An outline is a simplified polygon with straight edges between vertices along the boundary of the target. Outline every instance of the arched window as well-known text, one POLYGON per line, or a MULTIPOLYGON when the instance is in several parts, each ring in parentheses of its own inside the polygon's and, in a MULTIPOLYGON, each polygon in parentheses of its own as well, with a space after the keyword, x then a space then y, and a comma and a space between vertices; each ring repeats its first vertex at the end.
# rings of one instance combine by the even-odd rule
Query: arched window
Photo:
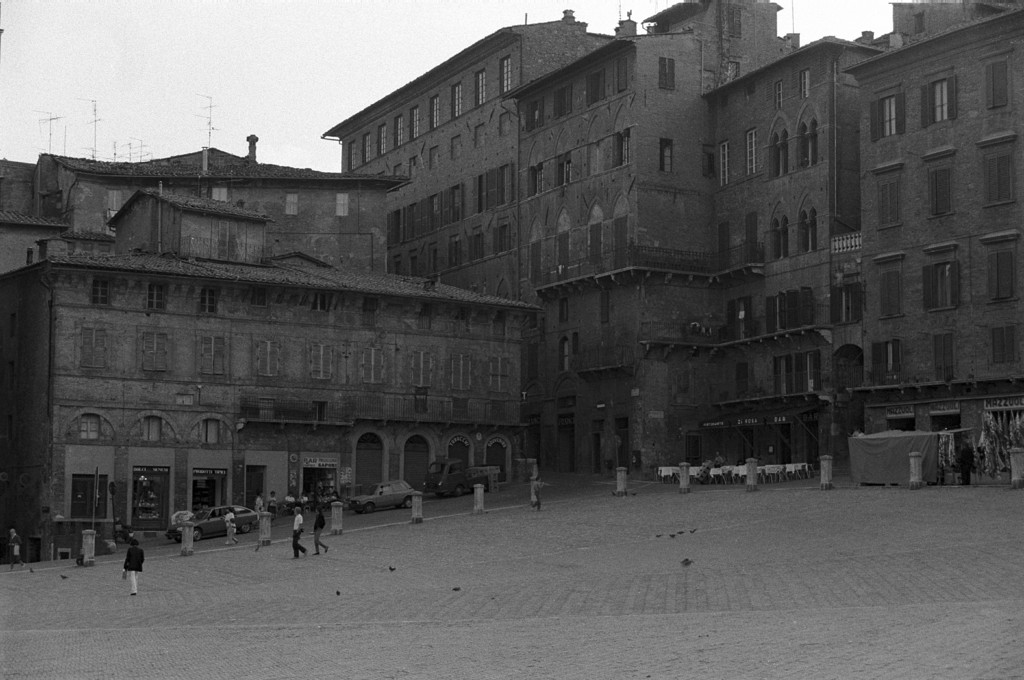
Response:
POLYGON ((812 251, 817 250, 818 246, 817 241, 817 220, 816 209, 812 208, 808 211, 807 224, 807 250, 812 251))
POLYGON ((808 134, 808 128, 806 122, 801 122, 798 129, 799 158, 801 167, 806 167, 810 165, 809 160, 808 147, 809 149, 808 134))
POLYGON ((562 337, 559 342, 559 370, 564 371, 568 371, 570 367, 570 340, 566 337, 562 337))
POLYGON ((782 130, 779 134, 776 152, 777 156, 777 176, 788 174, 789 170, 788 145, 789 139, 787 130, 782 130))
POLYGON ((817 121, 812 119, 808 128, 808 161, 809 165, 815 165, 818 161, 818 126, 817 121))
POLYGON ((773 259, 780 259, 788 256, 789 252, 788 233, 788 218, 784 216, 773 219, 771 225, 771 235, 772 255, 773 259))
POLYGON ((769 149, 770 147, 770 171, 772 176, 774 177, 779 175, 779 136, 777 132, 771 135, 769 149))

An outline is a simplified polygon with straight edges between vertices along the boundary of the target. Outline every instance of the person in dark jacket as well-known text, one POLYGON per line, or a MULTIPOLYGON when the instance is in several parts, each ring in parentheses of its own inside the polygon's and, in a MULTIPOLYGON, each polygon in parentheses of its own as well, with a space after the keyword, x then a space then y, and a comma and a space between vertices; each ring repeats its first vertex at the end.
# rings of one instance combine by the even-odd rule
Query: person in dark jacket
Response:
POLYGON ((318 506, 317 513, 313 526, 314 530, 314 539, 315 555, 320 555, 320 548, 322 547, 325 553, 329 550, 328 546, 320 541, 320 536, 326 525, 325 516, 324 518, 322 506, 318 506))
POLYGON ((138 591, 138 574, 143 571, 144 553, 143 549, 139 545, 138 540, 133 538, 127 551, 124 563, 124 569, 130 585, 130 595, 135 596, 138 591))

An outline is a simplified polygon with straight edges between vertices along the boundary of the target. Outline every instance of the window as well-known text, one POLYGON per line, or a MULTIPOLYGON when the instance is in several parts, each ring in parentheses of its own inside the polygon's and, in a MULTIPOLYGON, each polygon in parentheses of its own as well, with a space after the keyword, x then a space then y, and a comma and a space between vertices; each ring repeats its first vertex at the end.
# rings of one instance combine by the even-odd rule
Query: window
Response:
POLYGON ((664 89, 675 89, 675 60, 671 58, 659 57, 659 76, 658 80, 659 88, 664 89))
POLYGON ((250 305, 258 307, 267 307, 267 287, 257 286, 250 289, 250 305))
MULTIPOLYGON (((367 163, 371 157, 371 134, 368 132, 363 134, 362 138, 361 155, 362 163, 367 163)), ((286 213, 287 214, 293 214, 291 213, 286 213)))
POLYGON ((379 125, 377 130, 376 149, 376 154, 378 157, 383 155, 387 150, 387 124, 385 123, 379 125))
POLYGON ((231 235, 231 228, 229 222, 225 220, 219 220, 216 225, 216 257, 219 259, 228 259, 230 255, 231 235))
POLYGON ((570 368, 570 345, 568 337, 562 337, 559 341, 559 371, 568 371, 570 368))
POLYGON ((413 350, 411 353, 411 382, 414 386, 421 387, 429 387, 431 384, 433 358, 429 352, 422 350, 413 350))
POLYGON ((571 153, 566 153, 556 158, 556 176, 555 185, 559 186, 567 184, 571 181, 572 171, 572 162, 571 153))
POLYGON ((364 327, 375 327, 377 320, 377 315, 379 307, 379 302, 377 298, 367 297, 363 299, 362 306, 361 322, 364 327))
POLYGON ((1015 337, 1015 325, 996 327, 991 328, 991 338, 992 362, 998 364, 1016 362, 1017 358, 1017 351, 1015 337))
POLYGON ((905 97, 903 92, 886 96, 872 102, 870 106, 871 122, 871 136, 872 140, 904 133, 905 127, 905 97))
POLYGON ((499 85, 500 93, 503 94, 509 91, 512 86, 512 71, 511 56, 506 56, 499 59, 499 85))
POLYGON ((491 391, 504 392, 509 388, 510 380, 510 360, 506 357, 493 357, 489 359, 489 388, 491 391))
POLYGON ((757 129, 751 129, 746 132, 746 171, 748 175, 756 174, 758 170, 757 157, 757 129))
POLYGON ((448 267, 453 267, 461 265, 461 240, 458 234, 449 236, 448 249, 448 267))
POLYGON ((91 303, 95 305, 108 305, 110 301, 109 291, 110 287, 109 281, 104 279, 95 279, 92 281, 91 294, 91 303))
POLYGON ((474 106, 480 106, 485 102, 487 97, 486 86, 486 70, 479 70, 474 75, 474 106))
POLYGON ((142 439, 146 441, 160 441, 162 434, 162 419, 158 416, 146 416, 142 421, 142 439))
POLYGON ((439 152, 437 146, 433 146, 428 149, 428 168, 433 169, 437 168, 439 152))
POLYGON ((479 124, 474 127, 473 134, 473 142, 474 148, 478 148, 484 143, 485 125, 483 124, 479 124))
POLYGON ((450 138, 450 159, 457 160, 461 157, 461 135, 456 135, 450 138))
POLYGON ((1009 202, 1014 200, 1014 178, 1012 154, 1009 150, 988 156, 984 158, 985 200, 988 204, 1009 202))
POLYGON ((298 193, 286 193, 285 212, 286 215, 297 215, 298 211, 298 193))
POLYGON ((896 384, 901 382, 902 373, 901 366, 902 361, 901 352, 901 341, 897 339, 872 343, 872 373, 875 384, 896 384))
POLYGON ((782 130, 781 132, 777 132, 772 135, 771 144, 772 166, 773 175, 777 177, 788 174, 789 168, 788 142, 789 140, 788 131, 782 130))
MULTIPOLYGON (((462 115, 462 83, 458 82, 451 86, 450 105, 450 116, 452 120, 462 115)), ((436 121, 432 124, 432 128, 436 126, 437 122, 436 121)))
POLYGON ((803 121, 798 128, 799 138, 800 164, 803 168, 814 165, 818 162, 818 126, 817 121, 812 119, 809 123, 803 121))
POLYGON ((568 322, 570 318, 569 305, 569 300, 567 297, 559 298, 559 322, 568 322))
POLYGON ((495 337, 505 337, 506 333, 506 325, 507 321, 505 312, 501 311, 495 313, 491 321, 492 333, 495 337))
POLYGON ((71 493, 70 516, 74 518, 90 518, 105 519, 107 515, 106 491, 108 487, 108 476, 94 474, 73 474, 71 482, 71 493))
POLYGON ((473 260, 482 259, 484 256, 484 241, 482 229, 478 227, 473 230, 473 232, 470 237, 470 259, 473 260))
POLYGON ((81 367, 102 368, 106 366, 106 330, 95 328, 82 328, 82 335, 81 360, 81 367))
POLYGON ((709 178, 714 178, 716 174, 715 149, 712 145, 702 145, 702 176, 709 178))
POLYGON ((805 253, 817 250, 817 218, 816 209, 812 208, 807 211, 801 211, 798 224, 798 251, 805 253))
POLYGON ((901 221, 900 212, 900 175, 891 175, 879 179, 877 183, 878 217, 878 226, 883 227, 897 224, 901 221))
POLYGON ((890 268, 880 272, 879 280, 880 302, 880 316, 885 317, 896 316, 902 314, 902 283, 901 270, 897 268, 890 268))
POLYGON ((673 149, 673 140, 662 138, 659 141, 659 171, 670 172, 672 171, 673 149))
POLYGON ((472 357, 468 354, 452 354, 451 359, 451 385, 452 389, 463 390, 467 390, 471 389, 472 357))
POLYGON ((798 89, 800 99, 805 99, 809 97, 810 83, 810 69, 801 69, 798 74, 798 89))
POLYGON ((957 306, 959 294, 958 288, 959 282, 958 262, 954 261, 929 264, 923 267, 922 274, 923 294, 924 298, 923 303, 926 310, 951 308, 957 306))
POLYGON ((460 183, 449 188, 445 208, 446 224, 460 221, 463 217, 464 208, 462 186, 460 183))
POLYGON ((200 373, 205 374, 222 375, 225 373, 226 357, 226 339, 222 336, 201 336, 200 341, 200 373))
POLYGON ((954 352, 953 333, 942 333, 933 335, 933 362, 936 380, 949 381, 954 378, 954 352))
POLYGON ((624 92, 628 87, 628 81, 627 60, 625 56, 616 59, 614 63, 615 85, 616 92, 624 92))
POLYGON ((312 294, 311 305, 311 311, 320 311, 324 312, 329 310, 330 306, 330 294, 323 291, 317 291, 312 294))
POLYGON ((220 440, 220 420, 213 418, 208 418, 201 421, 200 428, 200 439, 203 444, 217 444, 220 440))
POLYGON ((356 152, 357 148, 356 143, 354 139, 345 143, 344 149, 347 157, 348 170, 351 171, 356 167, 356 152))
POLYGON ((281 346, 279 341, 273 340, 258 340, 256 343, 256 353, 257 375, 264 376, 277 376, 279 373, 281 346))
POLYGON ((327 380, 332 377, 333 369, 333 347, 328 344, 315 342, 309 344, 309 366, 310 376, 312 379, 327 380))
POLYGON ((410 157, 408 164, 409 173, 409 177, 415 177, 417 173, 418 167, 418 157, 414 155, 410 157))
POLYGON ((949 166, 930 169, 928 173, 929 205, 929 213, 933 216, 948 214, 952 212, 951 178, 953 169, 949 166))
POLYGON ((147 331, 142 333, 142 369, 148 371, 162 371, 167 370, 167 346, 168 335, 165 333, 147 331))
POLYGON ((539 127, 543 124, 543 98, 539 98, 525 102, 525 107, 524 130, 529 131, 539 127))
POLYGON ((511 115, 508 111, 504 111, 499 115, 498 122, 499 137, 503 137, 508 135, 511 129, 511 115))
POLYGON ((393 135, 392 140, 394 149, 405 143, 405 124, 403 115, 398 115, 394 117, 393 126, 393 135))
POLYGON ((931 124, 957 118, 957 83, 955 75, 928 83, 921 87, 921 122, 923 128, 931 124))
POLYGON ((729 181, 729 141, 724 141, 719 144, 719 164, 719 178, 720 186, 725 186, 729 181))
POLYGON ((727 32, 730 37, 742 37, 742 8, 737 5, 728 5, 726 17, 727 25, 727 32))
POLYGON ((91 440, 99 439, 100 433, 100 416, 95 414, 82 414, 79 419, 79 438, 91 440))
POLYGON ((166 306, 165 291, 165 286, 162 284, 156 284, 150 283, 147 287, 147 309, 152 310, 164 310, 166 306))
POLYGON ((602 290, 600 293, 599 308, 599 318, 601 323, 606 324, 610 322, 610 291, 606 290, 602 290))
POLYGON ((494 237, 494 249, 495 253, 503 252, 511 249, 510 228, 508 223, 502 223, 504 224, 499 224, 494 237))
POLYGON ((121 189, 108 189, 106 193, 106 215, 107 219, 111 218, 119 211, 123 204, 121 189))
POLYGON ((588 74, 586 78, 586 101, 588 106, 593 104, 605 98, 605 74, 603 69, 588 74))
POLYGON ((420 307, 417 319, 417 328, 421 330, 430 330, 432 325, 432 308, 429 304, 425 304, 420 307))
POLYGON ((985 67, 985 80, 986 102, 987 108, 995 108, 1007 106, 1009 102, 1008 63, 1005 59, 988 63, 985 67))
POLYGON ((225 202, 228 201, 228 187, 211 187, 211 198, 214 200, 221 201, 225 202))
POLYGON ((785 215, 780 218, 776 218, 772 221, 770 234, 772 247, 772 255, 773 259, 781 259, 789 256, 789 246, 788 219, 785 215))
POLYGON ((630 129, 628 128, 616 134, 614 138, 613 157, 613 167, 629 164, 630 160, 630 144, 631 138, 630 129))
POLYGON ((200 292, 199 313, 215 314, 217 311, 217 293, 216 289, 208 288, 202 288, 200 292))
POLYGON ((344 217, 349 215, 349 193, 336 193, 335 215, 338 217, 344 217))
POLYGON ((988 257, 988 288, 989 298, 993 300, 1002 300, 1014 298, 1015 293, 1015 268, 1013 252, 1005 250, 990 253, 988 257))
POLYGON ((420 137, 420 111, 418 106, 413 106, 409 112, 409 137, 410 141, 420 137))
POLYGON ((435 95, 429 98, 428 121, 428 129, 433 130, 440 124, 439 111, 439 95, 435 95))
POLYGON ((783 84, 781 80, 774 81, 773 90, 773 100, 775 109, 777 110, 782 108, 783 100, 783 84))
POLYGON ((553 118, 560 118, 572 112, 572 85, 568 84, 555 90, 554 94, 553 109, 553 118))
POLYGON ((832 287, 830 293, 830 299, 832 318, 833 323, 849 323, 861 321, 863 316, 863 289, 859 280, 854 282, 832 287))
POLYGON ((544 173, 543 162, 533 166, 528 169, 528 194, 532 196, 544 191, 544 173))

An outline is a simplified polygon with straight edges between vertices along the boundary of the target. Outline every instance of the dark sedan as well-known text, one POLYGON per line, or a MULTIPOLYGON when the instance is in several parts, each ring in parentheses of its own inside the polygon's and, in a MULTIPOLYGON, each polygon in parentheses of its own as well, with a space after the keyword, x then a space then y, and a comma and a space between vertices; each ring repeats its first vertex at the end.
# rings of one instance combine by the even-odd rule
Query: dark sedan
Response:
POLYGON ((177 512, 172 516, 171 523, 166 532, 167 538, 182 542, 182 529, 185 522, 190 520, 194 525, 192 531, 194 541, 198 541, 205 537, 226 535, 227 531, 224 517, 230 509, 235 515, 234 522, 238 533, 245 534, 258 527, 259 517, 256 512, 246 507, 235 505, 223 505, 200 510, 194 513, 188 512, 177 512))

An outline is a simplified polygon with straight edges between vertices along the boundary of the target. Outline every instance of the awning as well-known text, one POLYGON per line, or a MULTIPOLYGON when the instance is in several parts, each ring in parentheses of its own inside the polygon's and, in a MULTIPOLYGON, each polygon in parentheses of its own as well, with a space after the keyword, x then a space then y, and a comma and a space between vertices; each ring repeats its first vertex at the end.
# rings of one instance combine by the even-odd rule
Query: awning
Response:
POLYGON ((806 413, 818 411, 821 406, 820 402, 790 408, 729 415, 712 420, 701 421, 700 425, 701 429, 721 429, 739 427, 753 427, 778 425, 794 423, 804 421, 799 416, 806 413))

